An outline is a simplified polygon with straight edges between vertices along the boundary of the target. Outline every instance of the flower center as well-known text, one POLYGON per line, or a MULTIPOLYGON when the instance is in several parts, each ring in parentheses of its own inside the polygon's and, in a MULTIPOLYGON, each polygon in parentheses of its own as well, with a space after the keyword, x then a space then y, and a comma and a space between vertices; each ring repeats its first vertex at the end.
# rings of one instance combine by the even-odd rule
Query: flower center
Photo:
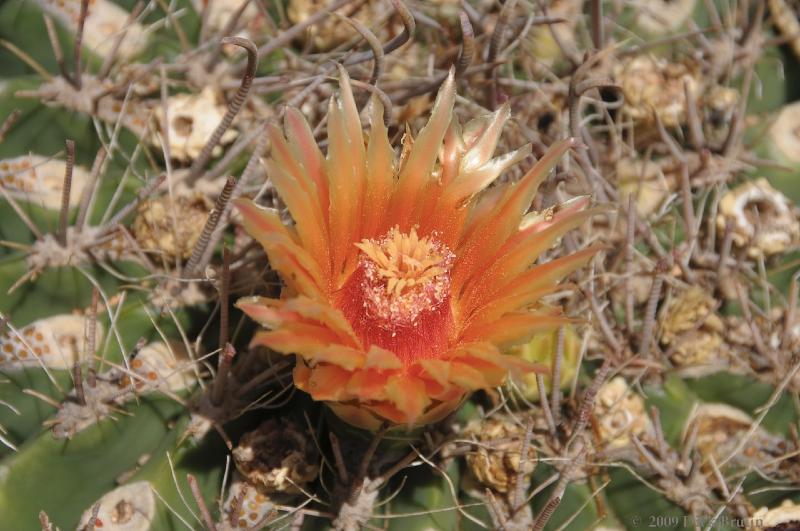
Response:
POLYGON ((415 229, 403 234, 395 226, 381 240, 364 240, 356 245, 362 252, 359 264, 363 271, 362 288, 364 306, 367 314, 381 327, 395 331, 397 327, 417 326, 421 313, 438 308, 449 294, 450 280, 449 271, 455 256, 447 247, 431 238, 419 238, 415 229))

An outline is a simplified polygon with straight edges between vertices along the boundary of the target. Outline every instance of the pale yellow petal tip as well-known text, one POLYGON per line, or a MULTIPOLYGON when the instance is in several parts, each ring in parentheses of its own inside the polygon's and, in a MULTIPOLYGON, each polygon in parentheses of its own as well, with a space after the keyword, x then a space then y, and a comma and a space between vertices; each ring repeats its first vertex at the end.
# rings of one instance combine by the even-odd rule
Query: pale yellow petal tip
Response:
POLYGON ((455 84, 455 68, 451 66, 447 77, 443 83, 441 87, 437 96, 437 104, 440 99, 455 100, 456 87, 455 84))

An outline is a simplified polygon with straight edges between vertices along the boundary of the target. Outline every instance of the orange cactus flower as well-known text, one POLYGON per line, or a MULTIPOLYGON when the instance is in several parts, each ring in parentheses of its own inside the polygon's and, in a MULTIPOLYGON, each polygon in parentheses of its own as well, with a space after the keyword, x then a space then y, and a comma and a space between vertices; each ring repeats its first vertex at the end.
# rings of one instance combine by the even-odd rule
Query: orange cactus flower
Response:
POLYGON ((327 156, 321 152, 304 117, 295 109, 286 110, 284 134, 276 125, 268 129, 273 153, 266 171, 294 219, 294 226, 284 226, 277 212, 240 199, 237 203, 247 231, 264 247, 272 265, 286 285, 280 298, 247 297, 236 303, 244 312, 270 330, 258 332, 252 343, 297 356, 293 382, 316 400, 326 402, 339 417, 356 426, 374 430, 384 424, 414 426, 437 421, 455 409, 472 390, 501 385, 510 371, 527 372, 543 368, 502 352, 510 346, 526 341, 535 333, 561 325, 569 320, 538 300, 556 289, 561 278, 587 263, 597 249, 592 248, 536 266, 531 265, 564 234, 594 214, 586 198, 578 198, 544 215, 526 214, 538 186, 573 141, 559 141, 519 182, 495 186, 483 192, 503 171, 529 155, 530 145, 492 159, 510 107, 506 106, 461 128, 453 116, 455 93, 452 71, 438 93, 429 122, 413 140, 407 135, 398 161, 390 144, 379 99, 372 99, 369 133, 364 134, 347 74, 341 69, 340 95, 329 104, 327 156))

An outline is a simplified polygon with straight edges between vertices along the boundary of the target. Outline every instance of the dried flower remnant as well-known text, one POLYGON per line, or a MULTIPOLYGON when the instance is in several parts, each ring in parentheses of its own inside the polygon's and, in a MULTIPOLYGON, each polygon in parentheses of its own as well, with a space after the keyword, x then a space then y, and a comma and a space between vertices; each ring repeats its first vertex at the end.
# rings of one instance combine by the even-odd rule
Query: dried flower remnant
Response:
POLYGON ((652 422, 646 411, 644 399, 632 390, 624 378, 618 376, 601 386, 596 399, 594 411, 599 432, 599 437, 605 447, 610 449, 619 448, 630 445, 632 436, 642 439, 654 432, 652 422))
POLYGON ((715 372, 727 365, 725 361, 723 335, 725 328, 723 321, 716 313, 715 301, 704 289, 694 286, 680 292, 670 300, 660 323, 661 343, 670 347, 672 361, 680 368, 715 372))
POLYGON ((800 506, 787 499, 782 502, 779 506, 772 508, 762 507, 755 512, 752 517, 753 531, 791 531, 800 527, 800 506))
MULTIPOLYGON (((190 162, 198 157, 208 140, 222 120, 226 113, 227 108, 223 101, 219 100, 217 91, 212 87, 206 87, 198 94, 178 94, 170 97, 168 101, 168 113, 169 125, 168 129, 169 147, 169 152, 172 158, 184 162, 190 162)), ((220 144, 224 145, 235 139, 238 134, 235 129, 227 129, 220 139, 220 144)), ((163 118, 163 113, 159 113, 159 122, 160 136, 164 134, 165 128, 163 118)), ((151 142, 159 147, 160 141, 154 132, 151 142)), ((217 146, 215 154, 221 152, 221 147, 217 146)))
MULTIPOLYGON (((304 42, 312 45, 314 49, 321 51, 330 50, 346 42, 357 34, 353 28, 336 17, 330 17, 307 28, 304 37, 304 42)), ((375 0, 368 0, 360 6, 353 4, 339 8, 334 13, 352 18, 366 25, 381 18, 382 3, 375 0)), ((286 9, 286 17, 294 24, 301 23, 324 8, 329 3, 324 0, 289 0, 286 9)))
POLYGON ((189 257, 195 244, 200 236, 207 217, 211 209, 209 201, 200 194, 196 193, 191 195, 177 195, 172 201, 168 195, 145 200, 139 205, 132 229, 135 239, 144 251, 157 254, 169 262, 174 262, 177 258, 184 259, 189 257))
POLYGON ((140 481, 118 487, 103 496, 83 513, 78 527, 78 531, 94 531, 100 529, 115 531, 149 531, 156 516, 156 500, 152 485, 146 481, 140 481), (99 510, 94 521, 94 529, 87 529, 93 518, 95 507, 99 503, 99 510))
POLYGON ((304 486, 315 479, 319 472, 316 448, 313 441, 306 431, 291 421, 270 419, 261 424, 258 429, 244 434, 238 446, 232 451, 237 468, 249 484, 255 486, 262 494, 279 493, 292 494, 299 493, 304 486))
MULTIPOLYGON (((26 155, 18 157, 0 160, 0 183, 12 197, 41 205, 49 209, 56 210, 61 207, 64 178, 66 167, 66 162, 61 160, 53 159, 39 155, 26 155)), ((70 207, 77 207, 83 190, 89 181, 90 175, 87 170, 79 166, 74 166, 72 172, 70 207)))
POLYGON ((783 106, 768 131, 766 142, 768 154, 777 161, 791 168, 800 169, 800 129, 798 125, 800 121, 800 101, 783 106))
POLYGON ((702 96, 701 107, 703 115, 703 131, 707 141, 712 144, 722 146, 729 132, 732 120, 740 105, 740 92, 733 88, 721 85, 714 85, 705 90, 702 96))
POLYGON ((750 257, 768 256, 784 252, 797 243, 800 233, 800 222, 790 201, 781 193, 770 186, 766 179, 761 178, 755 181, 745 183, 724 195, 720 201, 717 225, 720 230, 724 230, 729 221, 732 225, 733 244, 744 249, 750 257))
MULTIPOLYGON (((44 367, 55 369, 71 369, 76 362, 83 360, 95 353, 87 353, 85 341, 87 326, 87 317, 66 314, 40 319, 15 331, 7 329, 0 337, 0 369, 7 371, 44 367)), ((104 334, 101 323, 96 323, 96 336, 94 345, 100 345, 104 334)))
MULTIPOLYGON (((130 59, 142 50, 146 42, 144 27, 137 22, 129 22, 129 13, 112 1, 108 0, 90 0, 83 31, 83 40, 87 48, 102 57, 112 52, 117 37, 125 30, 125 37, 120 43, 116 53, 120 59, 130 59)), ((73 31, 78 25, 81 9, 81 0, 33 0, 45 11, 54 17, 63 25, 73 31)))
POLYGON ((788 445, 783 438, 768 432, 760 426, 750 433, 753 428, 753 419, 743 411, 724 404, 698 404, 691 413, 684 429, 684 439, 688 438, 691 431, 696 430, 696 447, 706 459, 713 457, 716 463, 721 464, 733 455, 728 465, 737 468, 757 467, 762 473, 774 475, 782 464, 781 457, 788 451, 788 445), (746 443, 739 449, 741 442, 746 443))
POLYGON ((638 55, 626 60, 615 67, 614 77, 621 88, 625 98, 623 109, 634 121, 647 125, 653 125, 654 111, 666 127, 680 126, 686 118, 686 104, 685 85, 694 93, 698 92, 700 83, 695 72, 686 64, 671 62, 648 55, 638 55))
POLYGON ((518 475, 523 470, 526 480, 534 470, 536 462, 536 450, 530 445, 528 449, 528 454, 523 462, 521 451, 526 429, 509 419, 497 418, 490 418, 470 423, 462 434, 463 438, 475 440, 476 443, 466 458, 467 465, 473 479, 483 488, 487 487, 498 493, 513 493, 518 475))
POLYGON ((385 421, 395 425, 427 424, 442 418, 458 406, 470 391, 502 384, 511 368, 519 373, 545 369, 502 351, 538 333, 570 322, 555 309, 542 306, 538 299, 557 288, 559 279, 592 259, 596 247, 531 268, 532 262, 567 232, 595 214, 584 196, 552 210, 552 216, 523 218, 539 183, 573 142, 558 142, 520 182, 493 187, 491 201, 475 201, 476 196, 505 170, 529 154, 529 146, 493 159, 492 155, 509 114, 507 106, 460 129, 451 122, 455 96, 453 72, 441 87, 429 122, 414 140, 407 136, 402 160, 396 162, 383 123, 383 110, 377 97, 371 101, 371 129, 366 146, 349 80, 342 69, 340 97, 332 101, 328 115, 328 158, 322 155, 303 116, 291 108, 286 115, 287 140, 276 126, 269 129, 273 157, 267 164, 268 173, 294 218, 294 228, 286 229, 277 212, 263 209, 246 200, 237 202, 247 230, 265 248, 272 266, 287 284, 282 299, 252 297, 239 300, 238 305, 249 316, 272 330, 258 333, 252 342, 286 354, 298 354, 294 383, 353 425, 377 430, 385 421))
POLYGON ((782 35, 787 38, 791 49, 798 58, 800 58, 800 17, 796 2, 789 0, 768 0, 768 4, 773 23, 782 35))

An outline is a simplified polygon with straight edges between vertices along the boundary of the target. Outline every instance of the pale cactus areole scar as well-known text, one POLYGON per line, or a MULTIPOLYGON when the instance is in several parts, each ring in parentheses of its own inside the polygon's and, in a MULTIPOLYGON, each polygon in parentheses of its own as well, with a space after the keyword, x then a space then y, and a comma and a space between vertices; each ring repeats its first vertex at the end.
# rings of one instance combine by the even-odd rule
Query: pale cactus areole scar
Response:
POLYGON ((388 138, 380 102, 374 97, 370 103, 370 128, 364 134, 347 73, 340 68, 340 93, 329 105, 327 154, 322 153, 301 113, 287 109, 284 132, 274 125, 267 128, 272 150, 267 173, 295 221, 291 227, 283 224, 277 212, 240 199, 237 203, 247 231, 264 247, 272 266, 286 283, 280 298, 250 297, 238 300, 238 307, 268 329, 257 333, 252 343, 296 358, 294 384, 353 425, 374 430, 385 424, 410 427, 436 422, 454 410, 471 391, 501 385, 511 370, 518 375, 545 369, 505 352, 536 334, 571 322, 556 309, 541 303, 541 298, 557 289, 562 278, 586 264, 599 248, 593 247, 538 265, 533 264, 566 232, 577 227, 597 212, 583 196, 553 209, 551 215, 526 214, 539 185, 573 142, 569 139, 558 142, 517 182, 489 186, 502 172, 530 155, 530 145, 493 159, 502 129, 510 114, 508 105, 461 128, 453 115, 455 87, 452 71, 439 91, 428 123, 414 139, 405 137, 403 154, 398 160, 388 138))

